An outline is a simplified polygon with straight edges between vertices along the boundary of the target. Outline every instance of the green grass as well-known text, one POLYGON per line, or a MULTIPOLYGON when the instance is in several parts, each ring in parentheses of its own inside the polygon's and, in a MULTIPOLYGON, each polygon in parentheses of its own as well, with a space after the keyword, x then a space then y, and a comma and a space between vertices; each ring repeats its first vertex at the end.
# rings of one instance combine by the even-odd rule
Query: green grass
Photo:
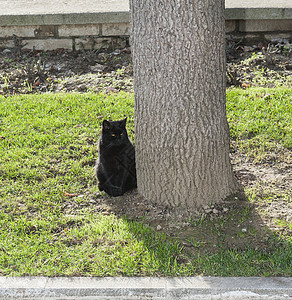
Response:
POLYGON ((69 276, 76 275, 84 276, 89 275, 100 276, 129 275, 133 276, 140 275, 153 275, 162 272, 175 275, 173 271, 175 263, 175 258, 179 252, 178 243, 169 244, 162 235, 155 238, 152 231, 141 224, 130 222, 125 219, 117 219, 114 215, 109 216, 95 215, 89 211, 83 215, 73 217, 65 216, 54 217, 53 215, 44 219, 36 219, 32 220, 23 216, 18 218, 10 217, 1 219, 1 226, 4 230, 1 234, 1 273, 5 275, 43 275, 48 276, 65 275, 69 276), (159 247, 154 252, 155 245, 159 247), (143 233, 143 238, 139 238, 143 233))
POLYGON ((259 88, 251 88, 246 90, 236 89, 230 89, 227 93, 227 113, 230 129, 231 139, 235 141, 238 148, 256 161, 264 161, 279 145, 292 150, 292 89, 282 88, 269 89, 259 88))
MULTIPOLYGON (((267 247, 258 249, 248 246, 232 248, 232 244, 226 243, 227 233, 224 228, 249 222, 249 210, 245 208, 231 211, 224 218, 213 220, 206 218, 198 222, 192 222, 191 229, 212 236, 215 247, 209 252, 211 241, 191 234, 183 239, 172 237, 167 233, 157 232, 148 225, 146 219, 129 220, 112 215, 105 215, 96 211, 94 202, 99 196, 93 169, 98 154, 96 145, 100 134, 101 123, 104 118, 119 119, 128 117, 128 131, 133 141, 134 102, 132 94, 121 93, 112 95, 94 94, 49 94, 0 97, 0 226, 0 275, 18 276, 23 275, 70 276, 113 276, 117 275, 132 276, 176 276, 199 275, 248 276, 291 275, 291 239, 276 236, 266 241, 267 247), (184 241, 190 244, 191 251, 187 251, 184 241)), ((259 89, 242 91, 233 89, 227 92, 227 109, 232 138, 241 144, 241 151, 248 151, 252 142, 254 148, 259 149, 264 143, 264 152, 271 143, 280 143, 284 147, 291 148, 291 90, 271 90, 259 89)), ((250 227, 248 233, 253 238, 258 235, 256 229, 250 227)))

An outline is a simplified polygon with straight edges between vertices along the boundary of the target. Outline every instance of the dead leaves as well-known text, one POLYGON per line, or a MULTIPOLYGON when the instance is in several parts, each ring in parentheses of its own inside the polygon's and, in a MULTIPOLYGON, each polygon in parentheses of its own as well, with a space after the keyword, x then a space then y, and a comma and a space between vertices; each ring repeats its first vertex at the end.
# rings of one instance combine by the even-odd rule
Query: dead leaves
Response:
POLYGON ((71 197, 76 197, 79 195, 75 193, 71 194, 73 193, 70 193, 64 192, 64 196, 66 197, 73 198, 71 197))

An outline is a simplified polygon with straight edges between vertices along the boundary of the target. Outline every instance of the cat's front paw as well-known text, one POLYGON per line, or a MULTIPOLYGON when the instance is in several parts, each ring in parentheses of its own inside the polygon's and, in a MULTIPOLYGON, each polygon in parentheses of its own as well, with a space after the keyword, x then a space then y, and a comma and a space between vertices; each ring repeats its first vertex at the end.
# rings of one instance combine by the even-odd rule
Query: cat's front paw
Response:
POLYGON ((123 195, 124 191, 123 192, 122 188, 116 187, 111 187, 111 188, 107 190, 106 188, 105 191, 107 193, 111 196, 115 197, 123 195))
POLYGON ((99 184, 98 187, 100 191, 104 191, 104 190, 103 186, 99 184))
POLYGON ((112 192, 111 196, 116 197, 123 195, 123 191, 112 191, 112 192))

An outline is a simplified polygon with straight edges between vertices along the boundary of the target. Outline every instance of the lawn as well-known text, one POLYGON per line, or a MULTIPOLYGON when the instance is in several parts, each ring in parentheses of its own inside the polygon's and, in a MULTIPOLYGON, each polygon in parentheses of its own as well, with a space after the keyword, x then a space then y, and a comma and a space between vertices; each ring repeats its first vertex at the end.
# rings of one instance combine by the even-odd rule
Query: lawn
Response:
MULTIPOLYGON (((255 186, 245 186, 246 199, 241 201, 235 197, 227 201, 225 214, 218 216, 205 214, 184 220, 185 226, 181 225, 182 219, 176 224, 174 219, 166 221, 158 226, 147 217, 147 213, 136 218, 126 215, 122 216, 107 208, 109 197, 99 192, 94 174, 94 165, 98 155, 97 146, 102 120, 128 118, 128 133, 134 141, 134 99, 131 93, 120 92, 113 94, 41 94, 0 97, 0 223, 0 275, 14 276, 29 275, 60 276, 180 276, 201 275, 244 276, 291 276, 292 247, 291 240, 292 223, 280 218, 280 230, 270 228, 261 221, 263 211, 257 209, 257 203, 275 202, 274 190, 269 193, 260 192, 255 186)), ((237 157, 245 156, 250 161, 261 164, 269 160, 280 148, 286 167, 291 160, 292 136, 292 89, 261 89, 232 89, 227 91, 227 112, 231 135, 231 152, 237 157)), ((291 191, 284 189, 278 196, 287 207, 291 204, 291 191)), ((260 191, 265 190, 265 186, 260 186, 260 191)))

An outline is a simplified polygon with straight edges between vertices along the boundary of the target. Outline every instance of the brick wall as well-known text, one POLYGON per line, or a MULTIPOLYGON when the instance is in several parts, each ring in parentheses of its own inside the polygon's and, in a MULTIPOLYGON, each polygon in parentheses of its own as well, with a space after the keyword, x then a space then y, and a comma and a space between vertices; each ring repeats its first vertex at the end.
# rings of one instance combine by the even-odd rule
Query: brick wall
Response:
MULTIPOLYGON (((128 21, 110 23, 112 22, 96 23, 95 25, 91 19, 90 24, 73 24, 75 23, 55 25, 50 21, 48 25, 44 24, 40 25, 18 25, 0 26, 0 48, 6 48, 21 47, 38 50, 51 50, 61 48, 74 50, 87 49, 98 49, 104 46, 112 45, 114 48, 124 47, 129 43, 130 27, 128 21)), ((252 19, 240 20, 232 19, 226 21, 226 31, 227 37, 239 40, 244 39, 249 42, 264 40, 270 40, 278 38, 292 40, 292 19, 252 19)))

